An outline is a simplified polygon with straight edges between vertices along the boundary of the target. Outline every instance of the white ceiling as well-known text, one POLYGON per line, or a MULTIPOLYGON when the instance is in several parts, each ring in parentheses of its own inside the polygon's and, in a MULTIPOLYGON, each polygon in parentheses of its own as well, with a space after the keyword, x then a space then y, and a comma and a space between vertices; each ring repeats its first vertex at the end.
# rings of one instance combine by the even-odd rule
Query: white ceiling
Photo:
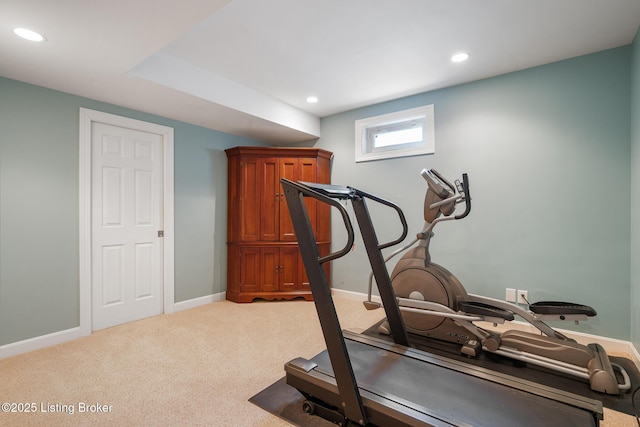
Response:
POLYGON ((276 143, 288 143, 316 138, 319 134, 319 118, 366 105, 467 82, 631 43, 640 23, 640 0, 206 0, 0 0, 0 76, 22 81, 227 132, 276 143), (48 40, 40 45, 17 38, 11 30, 19 25, 42 32, 48 40), (451 64, 449 57, 460 50, 472 55, 465 64, 451 64), (305 102, 310 94, 320 98, 316 105, 305 102))

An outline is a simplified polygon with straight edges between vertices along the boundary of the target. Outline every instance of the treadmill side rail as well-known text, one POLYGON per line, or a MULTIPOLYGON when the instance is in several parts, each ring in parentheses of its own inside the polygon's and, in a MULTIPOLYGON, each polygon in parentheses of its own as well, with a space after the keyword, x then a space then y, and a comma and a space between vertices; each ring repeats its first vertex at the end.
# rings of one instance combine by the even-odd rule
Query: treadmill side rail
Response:
POLYGON ((312 370, 317 367, 316 363, 300 357, 297 358, 292 360, 285 365, 285 372, 289 369, 296 369, 302 372, 308 372, 312 370))

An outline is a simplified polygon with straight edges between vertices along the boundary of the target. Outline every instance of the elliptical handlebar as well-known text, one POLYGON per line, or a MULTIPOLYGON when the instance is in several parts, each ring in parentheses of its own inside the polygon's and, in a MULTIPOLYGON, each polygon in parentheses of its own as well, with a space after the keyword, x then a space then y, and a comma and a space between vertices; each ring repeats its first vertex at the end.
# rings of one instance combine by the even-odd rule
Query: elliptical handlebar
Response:
MULTIPOLYGON (((463 181, 460 188, 456 188, 458 192, 463 195, 462 199, 465 203, 465 210, 462 214, 455 216, 456 220, 462 219, 469 215, 471 208, 471 199, 469 187, 469 181, 467 173, 463 173, 462 177, 463 181)), ((458 181, 457 184, 461 184, 458 181)))

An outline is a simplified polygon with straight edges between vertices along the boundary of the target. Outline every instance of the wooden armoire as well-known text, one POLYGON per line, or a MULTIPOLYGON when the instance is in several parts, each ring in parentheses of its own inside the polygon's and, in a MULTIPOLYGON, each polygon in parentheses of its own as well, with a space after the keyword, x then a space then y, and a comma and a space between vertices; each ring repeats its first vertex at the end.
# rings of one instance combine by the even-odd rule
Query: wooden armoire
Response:
MULTIPOLYGON (((227 284, 226 299, 237 302, 251 302, 255 299, 292 299, 302 297, 308 300, 313 300, 280 180, 286 178, 295 181, 330 183, 330 165, 332 153, 323 149, 304 148, 236 147, 225 150, 228 158, 228 177, 227 284)), ((305 202, 312 222, 321 255, 328 254, 330 250, 330 206, 312 199, 305 202)), ((329 279, 329 267, 327 262, 325 269, 329 279)))

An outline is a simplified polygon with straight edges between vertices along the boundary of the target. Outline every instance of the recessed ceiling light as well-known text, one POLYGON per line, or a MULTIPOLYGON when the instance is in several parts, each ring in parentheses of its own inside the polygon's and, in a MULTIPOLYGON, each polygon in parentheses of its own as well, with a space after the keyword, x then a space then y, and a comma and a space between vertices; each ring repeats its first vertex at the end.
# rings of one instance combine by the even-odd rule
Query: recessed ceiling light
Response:
POLYGON ((467 53, 456 53, 458 54, 454 54, 451 58, 451 61, 457 63, 466 61, 469 57, 469 54, 467 53))
POLYGON ((38 42, 42 42, 46 40, 46 39, 43 35, 32 30, 31 30, 24 28, 15 28, 13 31, 15 34, 25 39, 32 41, 38 42))
POLYGON ((306 101, 309 103, 316 103, 318 102, 318 98, 314 96, 311 96, 307 97, 306 101))

